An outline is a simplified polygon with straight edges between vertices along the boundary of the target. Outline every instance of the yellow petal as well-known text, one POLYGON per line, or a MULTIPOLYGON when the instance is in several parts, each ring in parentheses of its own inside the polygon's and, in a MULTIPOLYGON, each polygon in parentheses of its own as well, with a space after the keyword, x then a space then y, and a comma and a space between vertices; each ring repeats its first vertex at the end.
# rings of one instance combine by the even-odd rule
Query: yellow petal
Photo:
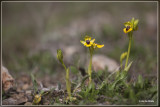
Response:
POLYGON ((124 33, 127 33, 126 28, 123 29, 124 33))
POLYGON ((93 43, 93 47, 96 48, 97 44, 95 43, 93 43))
POLYGON ((84 45, 85 46, 88 44, 85 42, 84 45))
POLYGON ((97 47, 100 48, 104 47, 104 45, 98 45, 97 43, 97 47))
POLYGON ((132 30, 132 28, 130 28, 127 32, 133 31, 132 30))
POLYGON ((91 40, 91 37, 89 36, 85 36, 84 40, 85 38, 85 42, 87 40, 91 40))
POLYGON ((41 100, 41 95, 35 95, 35 99, 34 97, 33 103, 38 104, 41 100))
POLYGON ((124 23, 125 27, 130 26, 131 26, 131 22, 127 21, 129 22, 124 23))
POLYGON ((81 40, 79 41, 83 44, 85 44, 85 41, 81 41, 81 40))
POLYGON ((84 46, 89 47, 92 45, 90 44, 85 43, 84 46))
POLYGON ((86 47, 90 47, 92 45, 90 44, 86 44, 86 47))
POLYGON ((125 34, 126 33, 127 33, 133 30, 131 29, 133 28, 129 28, 129 30, 127 31, 125 27, 123 30, 125 34))
POLYGON ((90 42, 93 44, 95 40, 96 39, 92 39, 90 42))

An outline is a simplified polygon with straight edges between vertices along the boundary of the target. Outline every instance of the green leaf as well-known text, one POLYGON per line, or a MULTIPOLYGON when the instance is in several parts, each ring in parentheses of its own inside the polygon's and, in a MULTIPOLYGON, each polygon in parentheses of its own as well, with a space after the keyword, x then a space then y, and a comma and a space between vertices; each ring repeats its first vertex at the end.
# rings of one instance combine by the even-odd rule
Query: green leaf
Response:
POLYGON ((130 62, 128 66, 124 69, 127 73, 128 72, 131 66, 133 61, 131 62, 130 62))
POLYGON ((116 74, 115 79, 119 78, 120 74, 120 71, 117 71, 116 74))
POLYGON ((81 89, 84 84, 85 80, 87 80, 89 77, 89 75, 87 75, 82 79, 81 83, 78 84, 75 88, 73 92, 73 93, 80 87, 81 87, 81 89))
POLYGON ((135 20, 133 17, 131 20, 131 24, 133 25, 135 20))
POLYGON ((134 21, 134 30, 136 31, 138 29, 138 25, 139 21, 138 19, 134 21))
POLYGON ((87 75, 82 79, 81 86, 82 87, 83 87, 85 82, 85 79, 86 81, 89 77, 89 75, 87 75))
POLYGON ((106 85, 106 81, 104 81, 100 84, 99 88, 100 90, 106 85))
POLYGON ((78 74, 78 71, 76 67, 72 66, 70 66, 70 71, 75 74, 78 74))
POLYGON ((124 23, 125 27, 132 25, 131 24, 131 22, 127 21, 129 22, 126 22, 124 23))
POLYGON ((109 90, 113 90, 118 82, 121 80, 119 79, 117 79, 117 80, 113 82, 109 88, 109 90))
POLYGON ((103 70, 99 70, 97 73, 98 77, 102 76, 104 72, 103 70))
POLYGON ((138 25, 139 21, 138 19, 134 21, 134 26, 136 27, 138 25))
POLYGON ((123 82, 123 81, 126 77, 127 72, 126 71, 122 71, 119 75, 118 79, 117 77, 116 79, 112 84, 110 88, 110 90, 113 90, 115 88, 116 84, 123 82))
POLYGON ((134 31, 138 30, 138 26, 137 25, 134 29, 134 31))
POLYGON ((38 84, 36 80, 35 79, 34 75, 31 73, 31 77, 34 90, 34 95, 38 90, 38 84))
POLYGON ((120 75, 120 78, 121 80, 126 78, 127 74, 127 72, 126 71, 122 71, 120 75))
POLYGON ((143 87, 143 79, 141 75, 139 75, 138 78, 138 84, 139 84, 142 89, 143 87))
POLYGON ((88 90, 89 91, 93 89, 94 89, 94 83, 92 81, 89 85, 88 90))
POLYGON ((130 89, 129 96, 132 102, 135 103, 136 101, 136 96, 133 90, 134 89, 130 89))

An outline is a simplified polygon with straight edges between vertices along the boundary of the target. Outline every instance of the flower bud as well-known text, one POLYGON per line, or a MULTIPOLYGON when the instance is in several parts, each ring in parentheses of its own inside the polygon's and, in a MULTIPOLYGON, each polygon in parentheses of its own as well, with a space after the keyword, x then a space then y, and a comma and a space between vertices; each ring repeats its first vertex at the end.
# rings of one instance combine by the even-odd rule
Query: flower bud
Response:
POLYGON ((38 104, 41 100, 41 95, 37 94, 38 95, 35 95, 33 102, 33 104, 38 104))
POLYGON ((123 52, 125 53, 122 53, 120 57, 120 61, 122 61, 126 58, 127 54, 127 52, 123 52))
POLYGON ((60 48, 59 50, 58 48, 57 53, 57 58, 62 64, 63 62, 63 54, 60 48))

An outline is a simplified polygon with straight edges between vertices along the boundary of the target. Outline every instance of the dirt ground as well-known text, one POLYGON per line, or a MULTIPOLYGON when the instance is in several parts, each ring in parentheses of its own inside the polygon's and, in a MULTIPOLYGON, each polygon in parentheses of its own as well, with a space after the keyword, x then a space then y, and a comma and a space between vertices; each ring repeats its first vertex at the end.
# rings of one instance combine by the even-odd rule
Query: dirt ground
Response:
MULTIPOLYGON (((134 39, 132 45, 130 60, 133 60, 133 64, 129 72, 129 81, 136 81, 140 73, 143 77, 155 81, 155 85, 157 82, 157 13, 157 6, 156 2, 103 2, 50 2, 52 3, 44 2, 45 3, 37 2, 3 2, 2 7, 2 63, 8 70, 15 80, 13 88, 2 97, 2 105, 32 105, 34 97, 33 87, 33 83, 31 78, 31 74, 34 74, 35 78, 38 83, 38 89, 49 93, 44 95, 40 104, 44 105, 53 104, 67 104, 64 100, 67 94, 65 83, 65 71, 57 59, 57 49, 62 49, 64 56, 64 61, 67 66, 73 67, 70 76, 72 82, 83 76, 81 75, 82 71, 87 69, 89 56, 88 58, 87 50, 80 42, 85 35, 89 35, 96 39, 97 42, 104 44, 104 48, 100 49, 94 53, 96 54, 110 59, 119 66, 120 64, 119 60, 120 54, 128 49, 128 40, 127 36, 123 31, 124 26, 123 23, 128 21, 133 17, 139 20, 139 26, 138 31, 135 32, 133 36, 134 39), (75 77, 75 72, 78 72, 75 77), (73 69, 75 66, 76 70, 73 69)), ((107 101, 103 102, 102 100, 98 101, 97 105, 108 105, 114 103, 107 101)), ((105 96, 100 96, 99 99, 111 99, 105 96)))

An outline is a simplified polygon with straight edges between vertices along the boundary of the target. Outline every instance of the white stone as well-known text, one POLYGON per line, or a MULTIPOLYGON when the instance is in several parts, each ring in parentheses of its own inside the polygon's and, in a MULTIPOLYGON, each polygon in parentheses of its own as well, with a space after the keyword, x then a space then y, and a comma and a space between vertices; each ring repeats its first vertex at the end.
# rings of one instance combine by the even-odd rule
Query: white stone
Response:
POLYGON ((103 70, 107 67, 108 67, 108 72, 113 72, 119 68, 119 67, 118 63, 114 60, 108 57, 103 55, 97 54, 98 55, 93 55, 92 63, 93 65, 93 69, 94 71, 103 70))

